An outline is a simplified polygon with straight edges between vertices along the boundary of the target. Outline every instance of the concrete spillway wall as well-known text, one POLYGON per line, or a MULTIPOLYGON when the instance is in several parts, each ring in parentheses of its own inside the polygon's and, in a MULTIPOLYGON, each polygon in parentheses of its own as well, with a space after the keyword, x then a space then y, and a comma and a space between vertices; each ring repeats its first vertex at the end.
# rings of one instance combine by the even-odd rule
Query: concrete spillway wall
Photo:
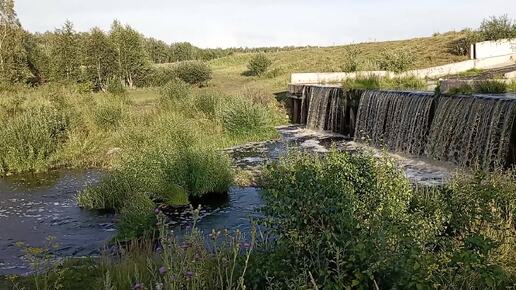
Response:
POLYGON ((288 87, 292 123, 306 124, 309 129, 329 131, 346 135, 358 142, 366 142, 374 146, 387 148, 393 151, 454 163, 461 166, 489 169, 500 166, 506 167, 516 165, 516 96, 506 95, 439 96, 426 92, 366 90, 345 90, 338 86, 312 85, 301 85, 293 84, 288 87))

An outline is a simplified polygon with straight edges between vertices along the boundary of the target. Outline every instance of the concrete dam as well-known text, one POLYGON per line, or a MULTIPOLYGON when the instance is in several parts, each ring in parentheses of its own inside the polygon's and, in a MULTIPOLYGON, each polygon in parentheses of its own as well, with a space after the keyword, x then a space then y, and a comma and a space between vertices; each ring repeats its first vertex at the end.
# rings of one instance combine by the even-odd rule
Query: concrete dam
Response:
POLYGON ((348 136, 358 142, 367 143, 373 146, 385 148, 395 152, 453 163, 460 166, 483 169, 516 166, 516 95, 436 95, 430 92, 374 90, 346 90, 339 86, 290 84, 288 89, 292 123, 305 124, 309 129, 333 132, 348 136))

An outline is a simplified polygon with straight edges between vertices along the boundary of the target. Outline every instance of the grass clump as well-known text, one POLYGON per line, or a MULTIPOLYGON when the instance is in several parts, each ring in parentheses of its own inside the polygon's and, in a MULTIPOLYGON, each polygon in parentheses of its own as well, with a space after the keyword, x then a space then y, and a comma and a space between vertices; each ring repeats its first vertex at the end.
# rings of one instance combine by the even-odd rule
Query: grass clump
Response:
POLYGON ((492 80, 485 80, 483 81, 479 81, 474 83, 474 91, 478 93, 486 93, 499 94, 507 92, 507 85, 506 83, 502 81, 492 80))
POLYGON ((364 77, 358 77, 353 79, 349 79, 343 82, 342 87, 347 90, 352 89, 416 89, 418 90, 426 88, 426 82, 422 79, 418 78, 414 76, 389 78, 389 77, 366 76, 364 77))
POLYGON ((0 157, 0 174, 11 172, 33 171, 37 172, 46 170, 51 164, 51 160, 58 150, 66 140, 70 124, 69 118, 64 112, 51 108, 29 108, 11 118, 6 118, 5 122, 0 130, 0 157))

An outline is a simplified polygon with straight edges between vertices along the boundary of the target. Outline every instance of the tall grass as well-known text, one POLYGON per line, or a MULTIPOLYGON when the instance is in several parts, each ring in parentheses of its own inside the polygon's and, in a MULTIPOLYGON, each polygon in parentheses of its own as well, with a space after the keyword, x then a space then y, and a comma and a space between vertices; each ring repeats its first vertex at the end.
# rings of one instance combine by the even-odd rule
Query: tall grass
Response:
POLYGON ((426 84, 425 80, 418 78, 414 76, 402 77, 388 78, 390 77, 366 76, 360 76, 353 79, 349 79, 343 82, 342 85, 344 89, 414 89, 421 90, 426 88, 426 84))

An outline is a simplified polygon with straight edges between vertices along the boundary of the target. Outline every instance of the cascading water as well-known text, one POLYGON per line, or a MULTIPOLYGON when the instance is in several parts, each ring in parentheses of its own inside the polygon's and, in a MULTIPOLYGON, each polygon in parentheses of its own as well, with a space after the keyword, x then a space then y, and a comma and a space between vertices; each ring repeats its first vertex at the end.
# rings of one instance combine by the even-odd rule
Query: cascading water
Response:
POLYGON ((355 140, 360 141, 367 141, 376 146, 385 146, 394 151, 417 155, 423 154, 426 145, 431 115, 433 99, 433 95, 429 93, 385 91, 365 91, 362 95, 358 111, 357 122, 355 134, 355 140))
POLYGON ((465 166, 484 168, 492 168, 498 166, 508 166, 511 161, 510 153, 511 140, 516 112, 516 99, 503 96, 441 96, 439 100, 430 132, 427 150, 427 156, 434 159, 453 162, 460 165, 465 166))
POLYGON ((358 98, 356 93, 352 92, 344 92, 340 87, 320 86, 305 86, 302 91, 301 116, 301 123, 306 124, 306 127, 310 129, 330 131, 347 135, 352 135, 354 132, 355 117, 358 106, 358 98))
POLYGON ((336 86, 304 85, 296 90, 298 120, 310 129, 330 131, 353 137, 357 142, 368 142, 375 146, 388 148, 393 151, 419 156, 423 156, 442 161, 449 161, 461 166, 491 169, 496 166, 506 166, 516 165, 516 99, 515 95, 497 96, 480 95, 468 96, 443 96, 435 97, 433 93, 417 92, 343 90, 336 86))

